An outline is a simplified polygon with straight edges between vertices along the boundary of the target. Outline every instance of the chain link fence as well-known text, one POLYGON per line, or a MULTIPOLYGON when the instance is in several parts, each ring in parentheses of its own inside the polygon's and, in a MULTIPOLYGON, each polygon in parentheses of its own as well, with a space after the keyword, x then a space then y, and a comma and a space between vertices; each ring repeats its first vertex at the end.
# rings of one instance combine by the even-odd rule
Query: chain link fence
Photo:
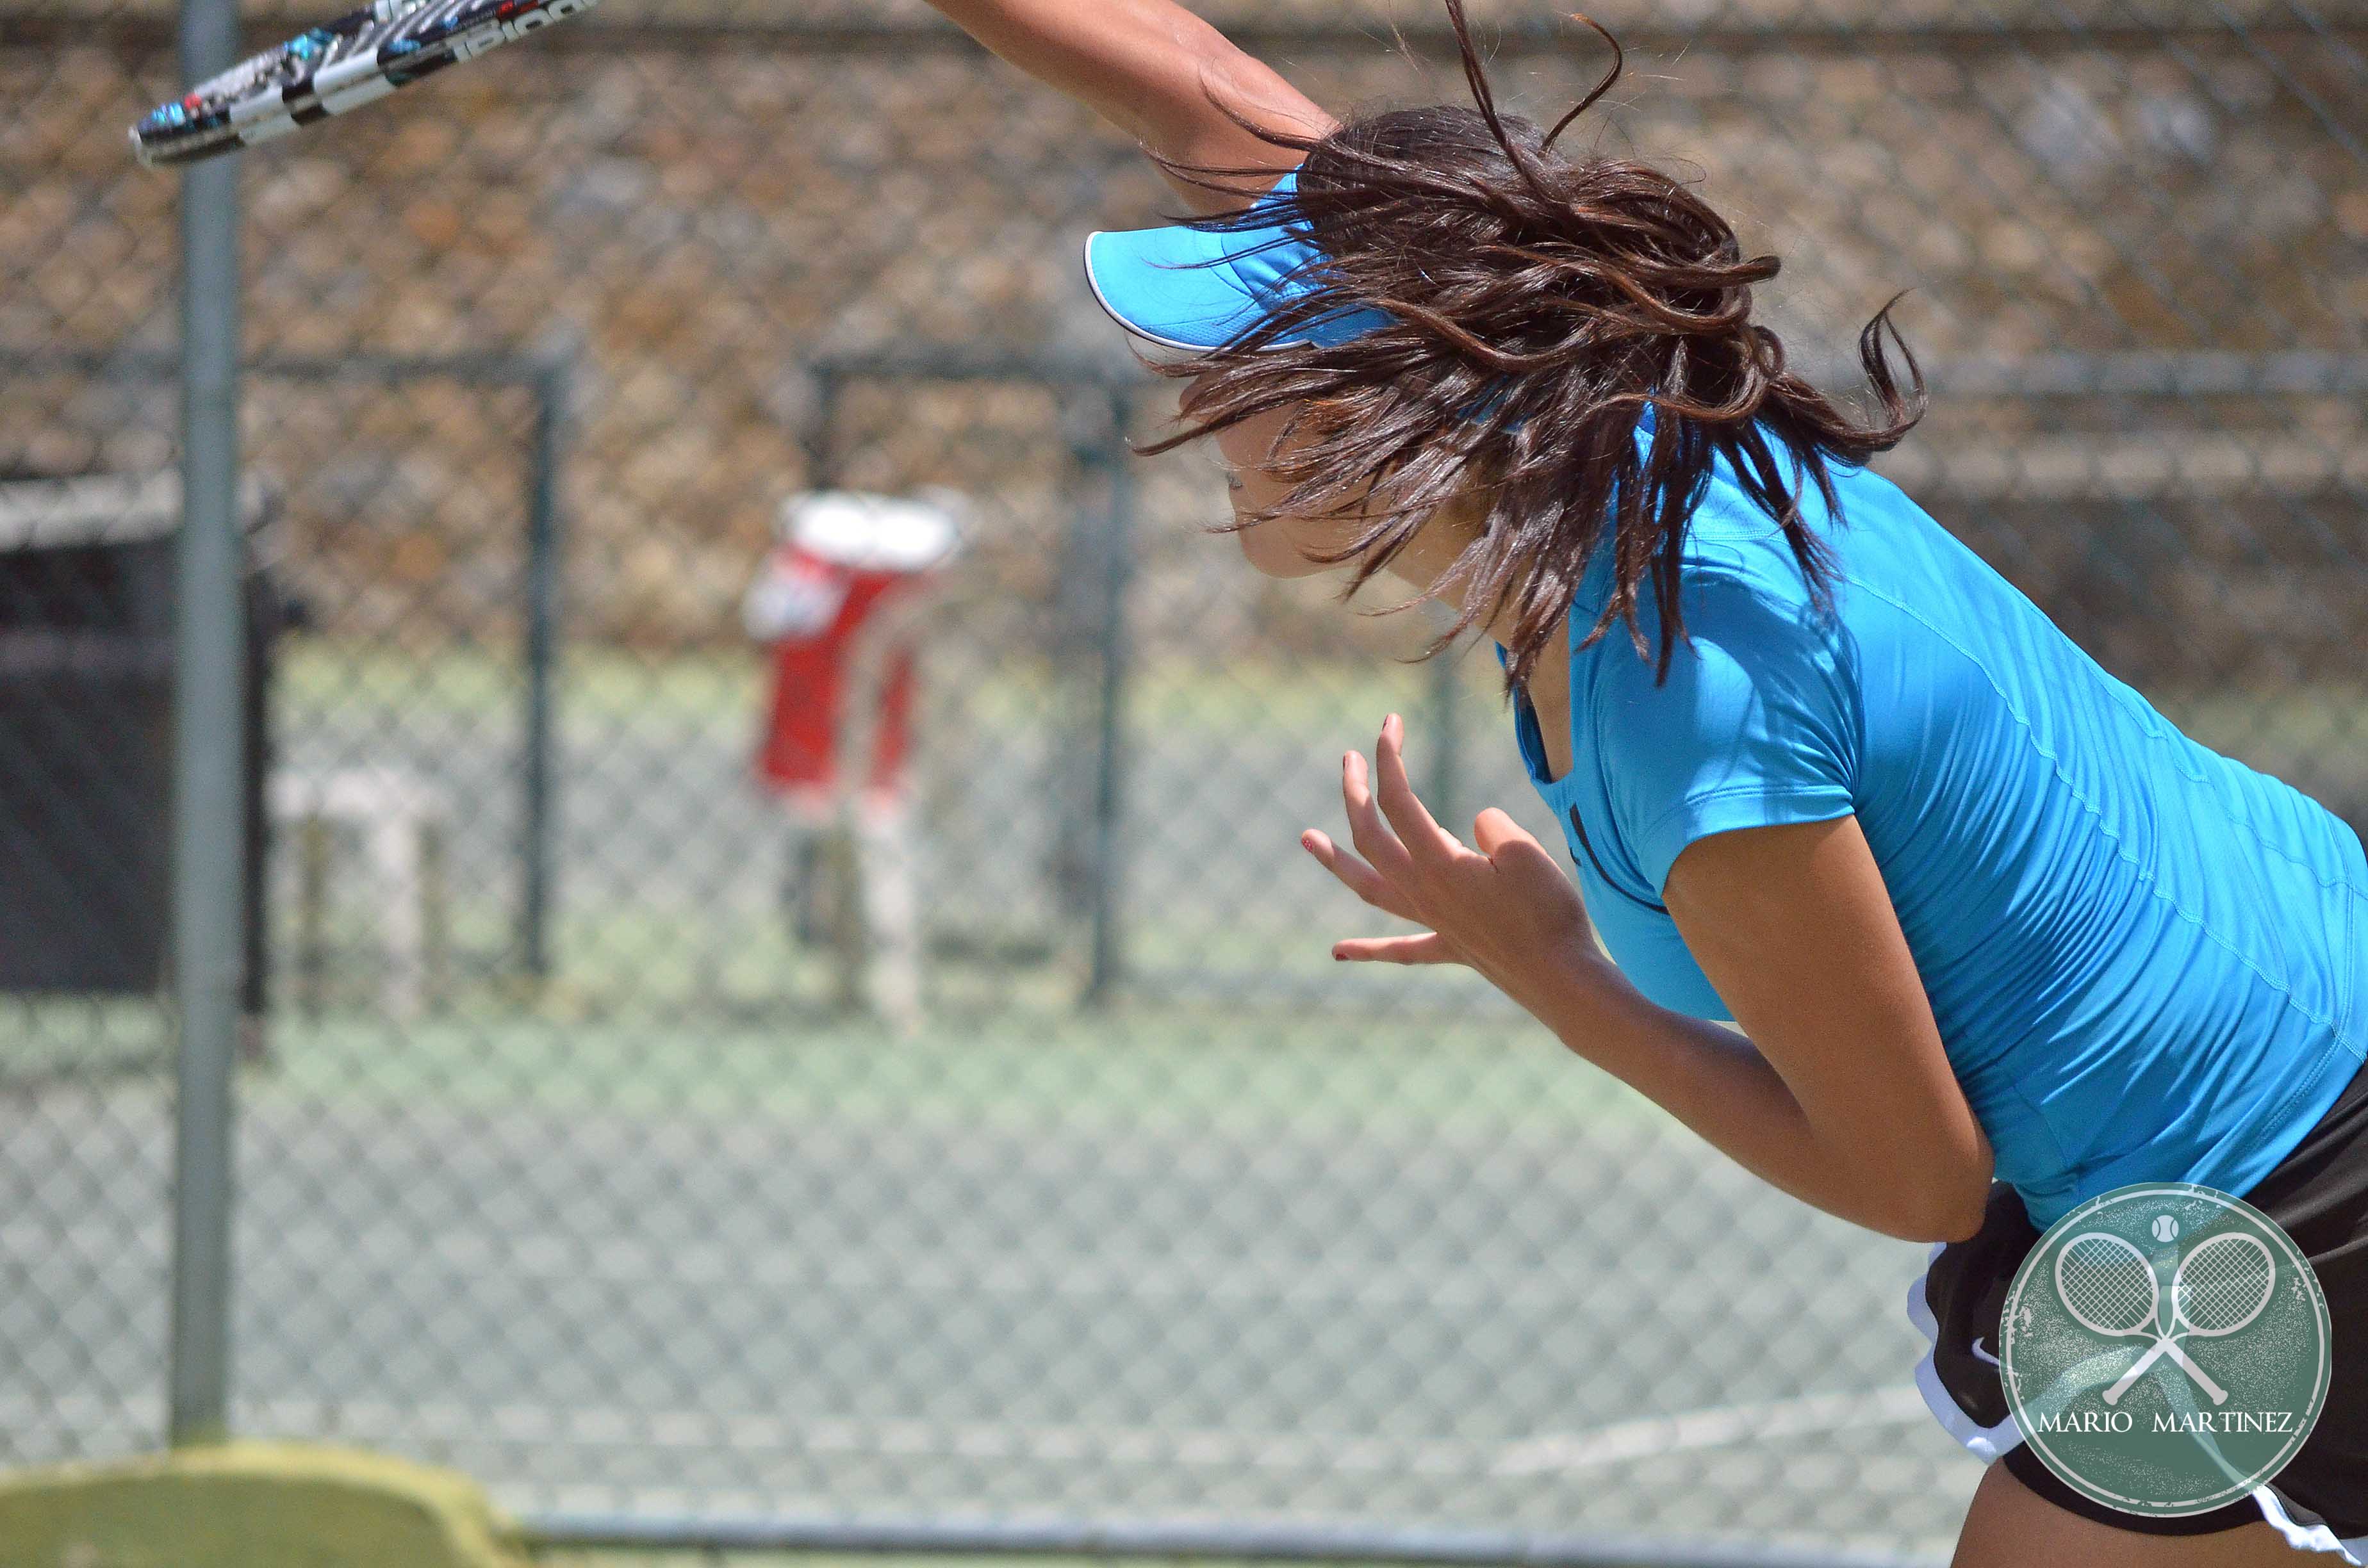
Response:
MULTIPOLYGON (((1919 1249, 1858 1233, 1760 1187, 1463 977, 1340 972, 1326 950, 1368 916, 1295 852, 1299 829, 1335 822, 1337 758, 1400 710, 1442 816, 1502 803, 1543 835, 1484 653, 1414 665, 1420 617, 1342 615, 1323 585, 1267 583, 1200 531, 1224 506, 1206 459, 1128 457, 1173 404, 1128 358, 1075 273, 1078 237, 1166 210, 1130 146, 985 58, 917 5, 627 0, 381 107, 245 156, 245 451, 258 631, 253 1017, 237 1091, 232 1429, 373 1444, 466 1468, 551 1539, 1649 1558, 1942 1551, 1978 1476, 1920 1409, 1902 1302, 1919 1249), (926 602, 848 649, 849 712, 902 702, 910 780, 884 816, 853 786, 784 795, 760 777, 776 657, 741 621, 788 496, 953 493, 967 540, 926 602), (864 903, 893 860, 905 914, 864 903)), ((1771 303, 1795 350, 1842 384, 1838 347, 1897 288, 1937 407, 1889 470, 2092 651, 2197 735, 2368 820, 2368 7, 2351 0, 1701 3, 1604 10, 1633 52, 1595 144, 1683 166, 1787 267, 1771 303)), ((165 1427, 172 1019, 158 999, 159 790, 91 816, 93 736, 161 733, 154 595, 121 576, 175 459, 175 182, 132 166, 120 127, 175 87, 168 13, 149 0, 0 0, 0 946, 53 932, 94 880, 125 892, 97 936, 0 994, 0 1463, 106 1456, 157 1444, 165 1427)), ((1331 106, 1461 97, 1429 7, 1310 1, 1208 11, 1331 106)), ((1587 36, 1536 6, 1489 9, 1505 96, 1558 112, 1601 65, 1587 36)), ((252 42, 313 17, 250 7, 252 42)))

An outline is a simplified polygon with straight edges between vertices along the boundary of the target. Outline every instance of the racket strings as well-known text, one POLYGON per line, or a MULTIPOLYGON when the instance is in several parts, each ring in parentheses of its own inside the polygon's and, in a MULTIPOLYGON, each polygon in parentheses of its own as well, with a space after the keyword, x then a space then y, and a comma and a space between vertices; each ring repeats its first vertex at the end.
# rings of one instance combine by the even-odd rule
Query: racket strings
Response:
POLYGON ((2256 1245, 2235 1244, 2250 1239, 2231 1237, 2225 1242, 2205 1243, 2181 1263, 2173 1290, 2182 1315, 2196 1330, 2226 1332, 2251 1320, 2266 1306, 2275 1285, 2274 1264, 2265 1250, 2256 1245))
POLYGON ((2157 1286, 2151 1267, 2136 1251, 2111 1238, 2078 1238, 2059 1256, 2056 1272, 2058 1285, 2066 1307, 2080 1320, 2123 1332, 2144 1326, 2152 1320, 2158 1305, 2157 1286))

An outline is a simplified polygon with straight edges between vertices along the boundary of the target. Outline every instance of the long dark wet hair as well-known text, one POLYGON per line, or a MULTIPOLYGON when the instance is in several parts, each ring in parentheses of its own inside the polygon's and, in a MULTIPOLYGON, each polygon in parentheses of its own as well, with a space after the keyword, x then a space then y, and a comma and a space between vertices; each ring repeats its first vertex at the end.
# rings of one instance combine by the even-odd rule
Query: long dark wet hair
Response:
MULTIPOLYGON (((1679 598, 1684 532, 1717 459, 1725 457, 1749 497, 1780 524, 1817 604, 1827 603, 1833 563, 1799 516, 1805 486, 1837 507, 1830 465, 1858 466, 1900 441, 1923 415, 1925 384, 1885 306, 1859 335, 1859 358, 1880 409, 1862 424, 1788 368, 1780 338, 1753 319, 1753 287, 1778 275, 1776 257, 1746 256, 1730 224, 1680 181, 1636 161, 1563 156, 1554 142, 1620 78, 1619 44, 1597 24, 1615 60, 1591 92, 1548 131, 1497 109, 1460 0, 1444 0, 1474 104, 1392 110, 1356 119, 1317 139, 1239 123, 1266 142, 1305 153, 1293 193, 1272 196, 1254 212, 1190 222, 1224 232, 1284 222, 1302 227, 1318 253, 1298 300, 1217 350, 1155 368, 1195 379, 1181 399, 1178 433, 1143 449, 1161 452, 1272 411, 1292 410, 1269 470, 1291 488, 1274 506, 1238 517, 1235 528, 1284 516, 1343 516, 1362 525, 1326 562, 1354 562, 1349 595, 1392 562, 1434 512, 1465 506, 1480 528, 1446 576, 1464 589, 1462 615, 1431 646, 1435 653, 1473 626, 1508 614, 1507 689, 1525 681, 1566 614, 1605 528, 1611 530, 1613 588, 1584 642, 1623 622, 1640 656, 1654 656, 1638 621, 1639 597, 1649 579, 1659 626, 1656 676, 1664 677, 1683 625, 1679 598), (1337 311, 1384 311, 1392 324, 1333 347, 1281 342, 1337 311), (1635 432, 1647 407, 1655 411, 1649 444, 1640 458, 1635 432), (1906 388, 1885 355, 1885 332, 1906 359, 1906 388)), ((1168 165, 1177 176, 1212 190, 1233 190, 1252 170, 1168 165)))

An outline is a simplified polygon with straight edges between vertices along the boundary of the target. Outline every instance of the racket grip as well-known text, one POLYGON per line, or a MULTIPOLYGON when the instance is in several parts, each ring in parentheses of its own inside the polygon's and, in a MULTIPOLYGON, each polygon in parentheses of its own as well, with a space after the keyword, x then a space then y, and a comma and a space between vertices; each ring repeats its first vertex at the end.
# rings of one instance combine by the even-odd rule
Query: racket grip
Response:
POLYGON ((2157 1339, 2102 1395, 2103 1403, 2113 1407, 2141 1376, 2171 1346, 2169 1339, 2157 1339))

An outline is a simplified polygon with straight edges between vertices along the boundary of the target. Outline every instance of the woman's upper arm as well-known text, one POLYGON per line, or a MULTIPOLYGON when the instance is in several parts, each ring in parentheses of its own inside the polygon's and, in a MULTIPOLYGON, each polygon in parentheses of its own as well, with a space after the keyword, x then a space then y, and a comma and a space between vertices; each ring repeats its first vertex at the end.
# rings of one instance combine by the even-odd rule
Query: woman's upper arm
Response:
POLYGON ((1856 1177, 1883 1182, 1918 1224, 1977 1225, 1990 1172, 1989 1152, 1946 1057, 1915 962, 1856 812, 1863 753, 1855 654, 1844 633, 1802 607, 1767 598, 1747 583, 1708 578, 1689 585, 1685 606, 1692 642, 1675 650, 1668 680, 1656 684, 1648 669, 1617 669, 1603 684, 1600 723, 1613 813, 1637 871, 1660 895, 1693 958, 1736 1022, 1786 1083, 1824 1146, 1842 1153, 1856 1177))
POLYGON ((1664 899, 1691 954, 1749 1040, 1785 1082, 1821 1143, 1843 1152, 1855 1173, 1895 1192, 1919 1234, 1969 1235, 1979 1222, 1991 1172, 1990 1150, 1951 1068, 1915 963, 1875 859, 1853 814, 1832 819, 1721 833, 1697 839, 1679 854, 1664 887, 1664 899))
MULTIPOLYGON (((1085 104, 1161 157, 1182 165, 1271 170, 1278 176, 1300 162, 1296 151, 1267 142, 1235 121, 1237 115, 1263 127, 1301 136, 1321 136, 1334 128, 1333 119, 1265 63, 1232 44, 1215 28, 1172 0, 932 0, 939 9, 1005 61, 1085 104)), ((1272 180, 1247 179, 1238 200, 1169 177, 1179 197, 1196 212, 1215 213, 1244 205, 1272 180)))

